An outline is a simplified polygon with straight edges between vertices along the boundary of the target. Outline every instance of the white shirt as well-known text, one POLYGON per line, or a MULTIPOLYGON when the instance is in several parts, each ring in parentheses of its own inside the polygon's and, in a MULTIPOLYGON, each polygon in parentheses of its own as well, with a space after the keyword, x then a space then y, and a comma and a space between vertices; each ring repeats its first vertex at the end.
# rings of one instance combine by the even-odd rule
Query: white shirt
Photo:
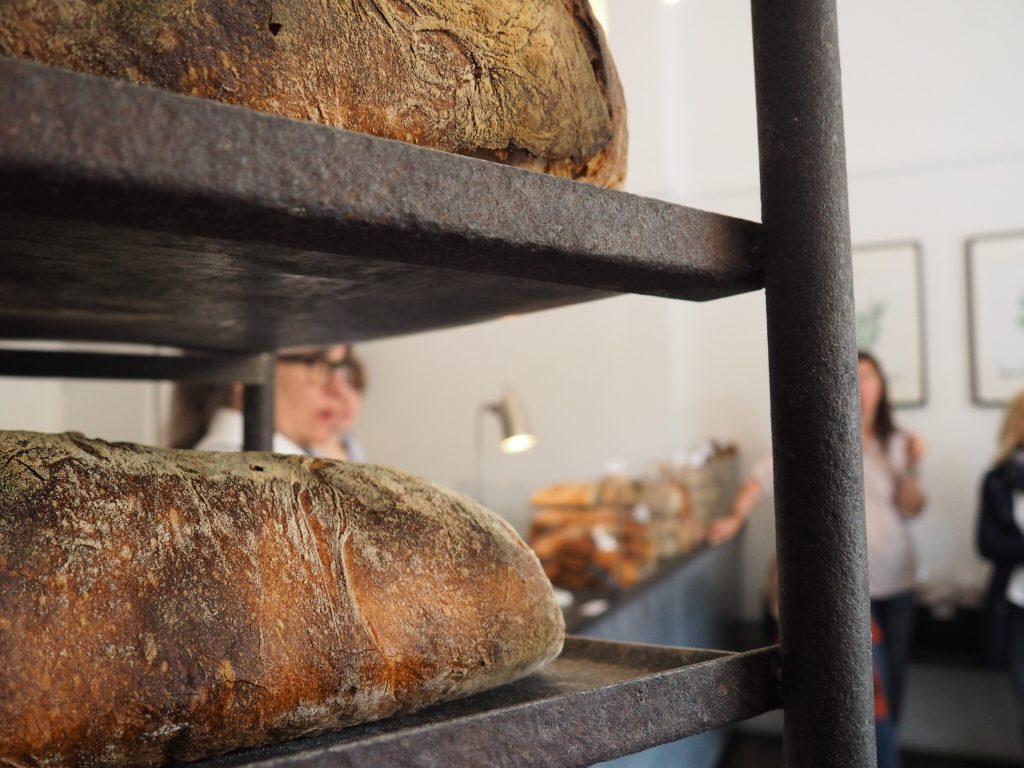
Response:
MULTIPOLYGON (((888 448, 884 455, 878 440, 864 448, 864 483, 868 562, 869 590, 872 599, 883 599, 908 591, 914 587, 916 575, 916 561, 907 521, 895 506, 896 478, 907 470, 907 435, 897 432, 890 437, 888 448)), ((772 495, 774 491, 772 455, 755 462, 749 476, 756 480, 765 495, 772 495)), ((1024 574, 1020 585, 1024 591, 1024 574)))
MULTIPOLYGON (((221 451, 234 452, 242 450, 244 430, 244 419, 241 411, 227 407, 216 409, 206 433, 196 445, 194 449, 204 451, 221 451)), ((282 454, 307 454, 308 452, 282 434, 275 432, 272 439, 272 452, 282 454)))
MULTIPOLYGON (((1024 565, 1018 565, 1011 572, 1005 596, 1007 601, 1024 608, 1024 565)), ((1013 508, 1014 520, 1019 529, 1024 533, 1024 493, 1017 491, 1013 491, 1013 508)))
POLYGON ((907 471, 907 435, 897 432, 890 437, 886 450, 877 439, 864 446, 864 483, 868 562, 869 595, 873 599, 885 599, 913 589, 916 575, 916 558, 907 520, 900 512, 895 503, 897 479, 907 471))
POLYGON ((759 486, 764 497, 774 497, 774 489, 773 458, 771 453, 761 458, 751 467, 749 477, 755 480, 759 486))
POLYGON ((360 442, 350 435, 343 435, 340 442, 347 455, 347 460, 354 463, 365 462, 366 458, 365 452, 360 442))

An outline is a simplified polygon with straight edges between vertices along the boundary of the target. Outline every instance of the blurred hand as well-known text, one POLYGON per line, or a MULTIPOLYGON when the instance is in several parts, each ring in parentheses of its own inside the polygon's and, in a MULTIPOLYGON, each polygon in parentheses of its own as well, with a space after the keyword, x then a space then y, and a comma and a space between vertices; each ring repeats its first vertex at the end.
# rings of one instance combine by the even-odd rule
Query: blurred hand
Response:
POLYGON ((897 482, 894 502, 900 514, 906 518, 914 518, 921 514, 926 505, 926 497, 917 478, 917 465, 926 452, 926 443, 918 434, 908 433, 906 449, 907 469, 906 473, 897 478, 897 482))
POLYGON ((915 467, 926 452, 926 443, 918 434, 910 433, 907 440, 907 459, 908 467, 915 467))
POLYGON ((743 524, 743 520, 739 516, 733 515, 727 515, 711 522, 708 529, 707 540, 711 546, 726 542, 736 536, 743 524))

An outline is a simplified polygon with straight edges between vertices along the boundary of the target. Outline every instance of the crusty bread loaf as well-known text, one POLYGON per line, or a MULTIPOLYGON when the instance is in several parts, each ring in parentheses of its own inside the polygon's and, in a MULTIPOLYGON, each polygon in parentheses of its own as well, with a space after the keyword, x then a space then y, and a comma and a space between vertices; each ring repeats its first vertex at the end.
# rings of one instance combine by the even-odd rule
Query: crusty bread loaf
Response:
POLYGON ((505 522, 478 505, 425 481, 391 469, 261 453, 224 454, 163 450, 86 439, 79 435, 0 432, 0 766, 149 765, 198 757, 381 717, 485 689, 525 675, 559 653, 565 626, 538 560, 505 522))
POLYGON ((530 498, 530 504, 535 507, 570 507, 589 508, 597 505, 600 501, 600 484, 596 482, 571 482, 547 485, 534 491, 530 498))
POLYGON ((0 16, 0 54, 117 78, 458 153, 480 156, 609 186, 622 182, 626 161, 626 123, 621 87, 602 31, 584 0, 217 0, 9 0, 0 16))

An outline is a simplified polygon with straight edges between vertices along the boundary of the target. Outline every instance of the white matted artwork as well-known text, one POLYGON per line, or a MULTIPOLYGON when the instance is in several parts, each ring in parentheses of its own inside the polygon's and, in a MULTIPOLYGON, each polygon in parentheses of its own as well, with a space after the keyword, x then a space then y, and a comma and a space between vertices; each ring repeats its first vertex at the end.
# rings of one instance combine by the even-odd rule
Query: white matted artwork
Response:
POLYGON ((921 248, 915 241, 887 244, 855 246, 852 255, 858 348, 869 352, 878 359, 886 376, 889 399, 893 406, 922 406, 926 400, 921 263, 921 248))
POLYGON ((974 402, 981 405, 1002 406, 1024 388, 1024 233, 971 238, 967 244, 967 278, 971 352, 972 394, 974 402))

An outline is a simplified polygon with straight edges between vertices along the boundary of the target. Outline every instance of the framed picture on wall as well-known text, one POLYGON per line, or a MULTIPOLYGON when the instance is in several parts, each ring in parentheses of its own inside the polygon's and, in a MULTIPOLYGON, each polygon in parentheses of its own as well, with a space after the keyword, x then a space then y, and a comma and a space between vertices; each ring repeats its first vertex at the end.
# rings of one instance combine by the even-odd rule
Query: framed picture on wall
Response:
POLYGON ((1006 403, 1018 392, 1024 389, 1024 233, 981 236, 967 240, 967 274, 972 396, 975 403, 984 406, 1000 406, 1006 403))
POLYGON ((916 241, 885 244, 854 246, 852 254, 858 347, 871 353, 879 360, 887 378, 889 399, 893 406, 911 407, 925 405, 926 389, 921 247, 916 241))

